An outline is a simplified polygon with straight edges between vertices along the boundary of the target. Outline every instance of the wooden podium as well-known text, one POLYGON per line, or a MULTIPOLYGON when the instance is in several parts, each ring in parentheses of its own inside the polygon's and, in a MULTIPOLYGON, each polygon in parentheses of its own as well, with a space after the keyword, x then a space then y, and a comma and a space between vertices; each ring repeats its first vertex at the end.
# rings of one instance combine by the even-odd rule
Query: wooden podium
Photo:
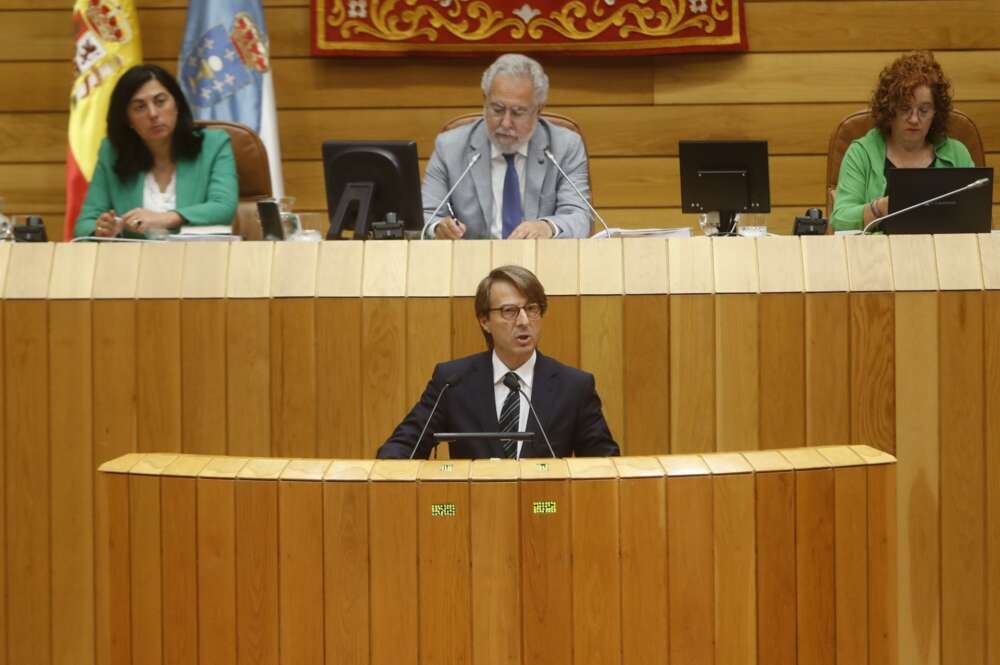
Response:
POLYGON ((556 460, 437 461, 307 460, 133 453, 103 464, 97 486, 98 517, 99 663, 343 663, 360 664, 517 663, 551 665, 578 663, 896 663, 896 494, 894 457, 866 446, 847 446, 715 454, 556 460))

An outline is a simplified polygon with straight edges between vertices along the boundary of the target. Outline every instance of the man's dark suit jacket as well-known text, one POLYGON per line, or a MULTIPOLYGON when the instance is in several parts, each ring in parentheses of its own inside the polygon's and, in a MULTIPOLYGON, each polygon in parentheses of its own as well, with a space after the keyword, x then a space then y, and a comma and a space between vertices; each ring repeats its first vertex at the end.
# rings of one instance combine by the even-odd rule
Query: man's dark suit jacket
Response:
MULTIPOLYGON (((408 458, 436 400, 448 377, 461 377, 460 382, 445 393, 414 457, 427 458, 433 446, 433 433, 438 432, 496 432, 498 428, 493 378, 492 352, 485 352, 437 365, 432 377, 419 401, 378 451, 378 458, 408 458)), ((562 364, 537 352, 532 386, 531 401, 558 457, 577 456, 610 456, 619 454, 619 447, 613 439, 603 415, 593 375, 562 364)), ((450 456, 456 458, 479 458, 504 457, 500 441, 469 440, 451 443, 450 456)), ((526 430, 535 433, 535 440, 524 444, 521 458, 542 458, 551 456, 533 415, 529 413, 526 430)))

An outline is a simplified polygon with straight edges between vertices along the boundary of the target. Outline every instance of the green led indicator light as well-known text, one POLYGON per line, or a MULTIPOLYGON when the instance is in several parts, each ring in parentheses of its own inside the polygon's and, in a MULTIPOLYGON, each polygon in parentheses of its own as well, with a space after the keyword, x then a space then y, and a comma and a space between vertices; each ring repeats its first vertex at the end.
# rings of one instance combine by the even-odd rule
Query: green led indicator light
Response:
POLYGON ((447 503, 443 504, 431 504, 431 517, 453 517, 457 515, 457 509, 455 504, 451 503, 447 503))
POLYGON ((557 501, 537 501, 532 503, 532 514, 555 514, 557 511, 557 501))

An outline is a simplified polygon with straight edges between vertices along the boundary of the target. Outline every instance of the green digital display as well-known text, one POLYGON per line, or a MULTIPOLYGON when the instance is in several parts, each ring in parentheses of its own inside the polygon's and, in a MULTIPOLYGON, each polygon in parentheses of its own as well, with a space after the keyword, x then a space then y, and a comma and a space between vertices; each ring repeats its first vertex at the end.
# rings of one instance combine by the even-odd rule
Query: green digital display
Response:
POLYGON ((431 517, 453 517, 457 515, 457 508, 455 504, 451 503, 446 503, 442 504, 431 504, 431 517))
POLYGON ((555 514, 557 511, 557 505, 556 501, 537 501, 532 503, 532 514, 555 514))
POLYGON ((453 469, 453 464, 447 463, 445 464, 440 465, 440 471, 445 472, 451 472, 453 469))

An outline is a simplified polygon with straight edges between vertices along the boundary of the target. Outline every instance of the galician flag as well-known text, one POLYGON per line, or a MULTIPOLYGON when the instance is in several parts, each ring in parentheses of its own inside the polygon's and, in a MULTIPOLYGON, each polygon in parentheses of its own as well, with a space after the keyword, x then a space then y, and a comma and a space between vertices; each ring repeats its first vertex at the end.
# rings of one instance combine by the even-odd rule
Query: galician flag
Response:
POLYGON ((274 92, 269 53, 269 44, 260 0, 191 0, 189 4, 185 32, 178 63, 178 79, 191 105, 195 118, 233 121, 249 126, 260 136, 267 150, 274 196, 283 196, 283 184, 274 92))
POLYGON ((106 116, 113 88, 122 74, 130 67, 143 61, 138 21, 133 0, 76 0, 74 5, 75 43, 74 63, 76 77, 71 89, 66 177, 67 200, 64 235, 69 240, 95 168, 100 144, 106 133, 106 116))

